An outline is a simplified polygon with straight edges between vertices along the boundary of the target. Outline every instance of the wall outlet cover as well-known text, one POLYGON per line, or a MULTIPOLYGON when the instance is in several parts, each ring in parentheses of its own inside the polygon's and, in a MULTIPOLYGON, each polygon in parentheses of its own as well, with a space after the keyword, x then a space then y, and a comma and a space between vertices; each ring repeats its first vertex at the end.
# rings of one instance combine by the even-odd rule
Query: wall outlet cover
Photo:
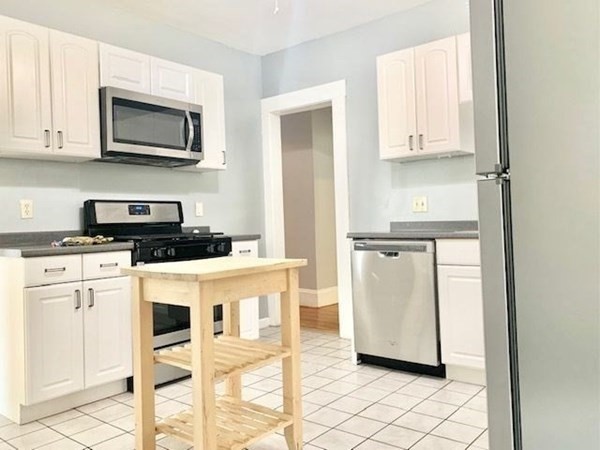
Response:
POLYGON ((204 212, 203 211, 203 203, 201 202, 196 202, 195 205, 195 216, 198 217, 202 217, 204 212))
POLYGON ((416 213, 424 213, 428 211, 428 200, 426 196, 415 196, 417 197, 413 197, 412 207, 412 211, 416 213))
POLYGON ((20 213, 21 219, 32 219, 33 217, 33 201, 28 199, 24 199, 20 200, 20 213))

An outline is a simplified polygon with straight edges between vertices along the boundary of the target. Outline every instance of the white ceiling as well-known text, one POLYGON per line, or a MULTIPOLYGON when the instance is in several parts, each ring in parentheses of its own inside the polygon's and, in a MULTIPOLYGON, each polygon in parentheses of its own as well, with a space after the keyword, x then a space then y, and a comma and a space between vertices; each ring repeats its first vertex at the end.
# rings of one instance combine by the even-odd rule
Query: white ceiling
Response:
POLYGON ((425 3, 430 0, 105 0, 105 3, 112 3, 116 7, 224 44, 230 47, 254 54, 263 55, 342 31, 413 7, 425 3), (274 15, 275 3, 279 2, 279 12, 274 15))

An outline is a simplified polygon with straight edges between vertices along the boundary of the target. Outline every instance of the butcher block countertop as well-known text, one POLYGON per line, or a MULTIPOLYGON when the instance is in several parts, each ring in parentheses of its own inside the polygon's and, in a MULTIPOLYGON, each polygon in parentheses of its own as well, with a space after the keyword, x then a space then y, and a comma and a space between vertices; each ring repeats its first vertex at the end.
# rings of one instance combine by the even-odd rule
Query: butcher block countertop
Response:
POLYGON ((282 259, 239 257, 223 257, 190 261, 162 263, 120 269, 123 274, 146 278, 182 281, 205 281, 248 275, 305 266, 308 262, 304 259, 282 259))

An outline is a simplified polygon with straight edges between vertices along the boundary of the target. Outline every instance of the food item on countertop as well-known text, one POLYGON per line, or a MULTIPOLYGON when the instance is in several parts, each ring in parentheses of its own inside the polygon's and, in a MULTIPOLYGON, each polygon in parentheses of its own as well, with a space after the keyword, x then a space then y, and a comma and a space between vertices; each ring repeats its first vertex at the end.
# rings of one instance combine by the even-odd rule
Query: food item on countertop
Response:
POLYGON ((105 237, 101 235, 98 235, 93 237, 87 236, 79 236, 67 237, 59 241, 53 241, 51 245, 54 247, 71 246, 82 246, 102 244, 110 242, 115 239, 112 237, 105 237))

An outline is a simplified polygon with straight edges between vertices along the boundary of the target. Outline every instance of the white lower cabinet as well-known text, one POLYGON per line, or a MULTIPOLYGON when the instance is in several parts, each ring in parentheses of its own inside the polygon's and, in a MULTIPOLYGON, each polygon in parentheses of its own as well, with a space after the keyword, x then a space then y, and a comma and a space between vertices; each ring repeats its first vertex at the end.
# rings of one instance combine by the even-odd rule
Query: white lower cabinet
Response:
POLYGON ((84 389, 84 375, 83 371, 84 359, 82 288, 81 282, 73 282, 25 289, 26 356, 25 358, 26 388, 25 404, 32 404, 78 391, 84 389))
MULTIPOLYGON (((24 404, 31 405, 132 376, 131 284, 130 278, 122 276, 90 280, 82 280, 77 281, 24 288, 25 370, 25 382, 24 404)), ((96 260, 122 260, 130 252, 116 252, 102 254, 36 258, 32 263, 26 260, 27 271, 31 272, 33 267, 47 267, 64 266, 67 258, 79 258, 79 274, 83 273, 81 265, 92 267, 96 260)))
POLYGON ((481 276, 481 269, 477 266, 438 266, 438 278, 442 363, 477 369, 485 369, 483 314, 483 306, 481 276))
POLYGON ((481 273, 480 248, 478 239, 441 239, 436 241, 439 314, 440 324, 441 358, 446 367, 446 378, 454 380, 478 384, 486 384, 485 363, 483 301, 481 273))
MULTIPOLYGON (((240 337, 248 339, 258 339, 259 335, 259 301, 258 297, 251 298, 240 301, 240 337)), ((258 241, 234 241, 232 244, 232 256, 241 257, 258 257, 258 241)))
POLYGON ((84 304, 84 347, 85 387, 87 388, 103 384, 112 381, 129 377, 132 373, 132 355, 131 302, 126 300, 130 297, 131 283, 129 276, 116 278, 88 281, 83 282, 83 290, 86 300, 84 304))

